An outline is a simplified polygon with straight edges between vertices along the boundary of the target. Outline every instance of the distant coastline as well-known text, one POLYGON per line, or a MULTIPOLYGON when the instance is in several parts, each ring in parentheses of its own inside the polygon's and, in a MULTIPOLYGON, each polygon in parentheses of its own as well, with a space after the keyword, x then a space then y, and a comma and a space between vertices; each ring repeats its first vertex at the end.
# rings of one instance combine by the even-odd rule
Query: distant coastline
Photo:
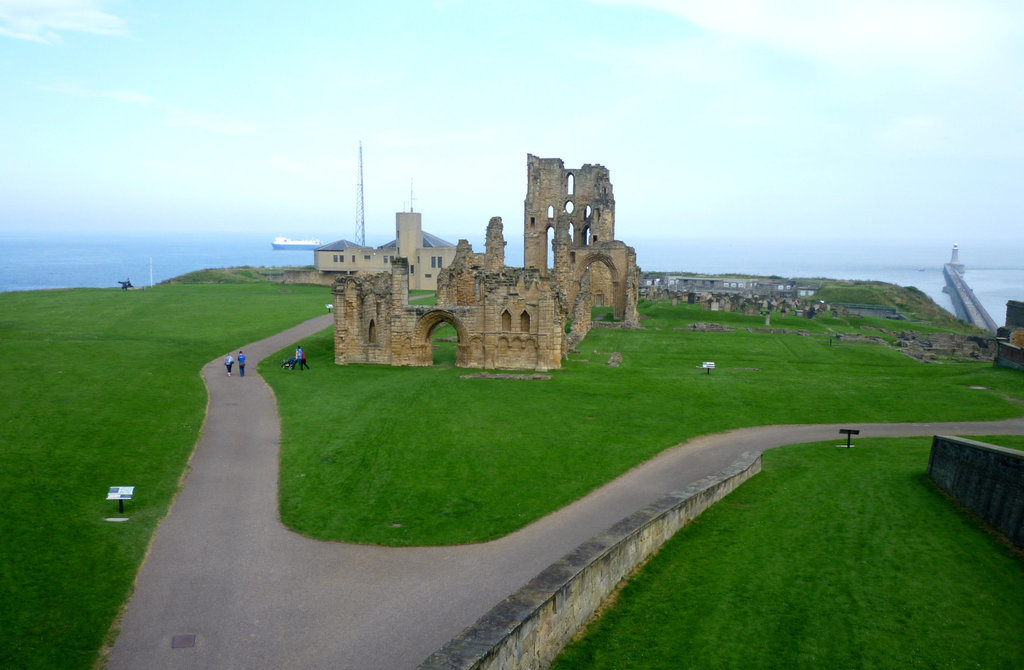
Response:
MULTIPOLYGON (((265 267, 312 264, 312 252, 295 252, 284 257, 269 246, 266 236, 256 234, 234 235, 71 236, 61 236, 57 245, 51 236, 22 234, 0 246, 0 291, 87 287, 117 288, 117 282, 130 277, 135 286, 149 286, 152 277, 153 284, 200 269, 244 266, 265 267)), ((623 238, 637 250, 638 264, 646 271, 690 272, 715 275, 740 274, 794 278, 824 278, 873 280, 918 288, 951 313, 953 306, 943 289, 942 266, 948 261, 952 243, 874 243, 695 239, 653 240, 623 238)), ((1024 245, 988 244, 984 246, 960 244, 960 258, 966 267, 965 279, 998 324, 1004 321, 1006 300, 1024 300, 1024 245)), ((506 256, 510 263, 522 262, 522 240, 510 235, 506 256)), ((482 240, 469 240, 482 249, 482 240)))

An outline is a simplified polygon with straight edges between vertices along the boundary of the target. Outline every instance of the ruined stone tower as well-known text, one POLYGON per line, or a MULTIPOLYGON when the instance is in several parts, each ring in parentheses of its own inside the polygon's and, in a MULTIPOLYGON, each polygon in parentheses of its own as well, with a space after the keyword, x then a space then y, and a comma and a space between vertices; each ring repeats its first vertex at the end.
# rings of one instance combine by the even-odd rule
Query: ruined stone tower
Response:
MULTIPOLYGON (((526 206, 525 268, 506 267, 502 218, 492 217, 487 227, 485 252, 477 255, 466 240, 460 240, 453 260, 438 273, 435 306, 408 304, 410 262, 406 257, 393 259, 390 273, 339 277, 334 283, 335 359, 337 364, 360 363, 421 366, 432 365, 431 332, 442 323, 450 323, 457 333, 456 364, 461 367, 547 370, 559 368, 566 355, 591 327, 591 306, 612 305, 615 317, 626 327, 636 327, 639 274, 633 249, 614 239, 614 199, 607 169, 597 164, 566 170, 561 159, 540 159, 529 154, 526 206), (567 337, 564 325, 571 318, 573 328, 567 337), (548 264, 549 236, 552 260, 548 264)), ((402 218, 397 237, 402 238, 402 218)))
POLYGON ((615 319, 636 327, 638 316, 636 310, 639 287, 639 274, 634 249, 615 239, 615 203, 609 172, 604 166, 587 164, 577 169, 567 169, 560 158, 545 159, 527 155, 527 193, 524 205, 524 265, 528 268, 536 268, 544 275, 552 276, 563 299, 567 317, 571 318, 576 342, 590 329, 590 307, 612 305, 615 319))

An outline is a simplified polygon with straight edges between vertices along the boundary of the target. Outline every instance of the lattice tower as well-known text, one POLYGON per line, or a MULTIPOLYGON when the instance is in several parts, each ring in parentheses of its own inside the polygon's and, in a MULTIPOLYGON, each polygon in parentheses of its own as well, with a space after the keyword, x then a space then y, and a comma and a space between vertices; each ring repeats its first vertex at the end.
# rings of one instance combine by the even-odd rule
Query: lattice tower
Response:
POLYGON ((364 202, 363 165, 363 157, 361 141, 359 142, 359 159, 358 174, 357 197, 356 228, 355 234, 357 243, 361 246, 365 246, 365 225, 364 202))

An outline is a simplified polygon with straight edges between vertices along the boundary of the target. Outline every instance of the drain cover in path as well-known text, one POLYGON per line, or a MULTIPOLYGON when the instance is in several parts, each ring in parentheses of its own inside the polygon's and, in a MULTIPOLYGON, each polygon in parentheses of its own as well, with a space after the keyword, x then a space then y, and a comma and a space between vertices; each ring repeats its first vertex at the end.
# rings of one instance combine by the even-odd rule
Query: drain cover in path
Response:
POLYGON ((190 648, 195 647, 196 636, 193 634, 187 634, 185 635, 176 635, 172 637, 171 644, 171 648, 190 648))

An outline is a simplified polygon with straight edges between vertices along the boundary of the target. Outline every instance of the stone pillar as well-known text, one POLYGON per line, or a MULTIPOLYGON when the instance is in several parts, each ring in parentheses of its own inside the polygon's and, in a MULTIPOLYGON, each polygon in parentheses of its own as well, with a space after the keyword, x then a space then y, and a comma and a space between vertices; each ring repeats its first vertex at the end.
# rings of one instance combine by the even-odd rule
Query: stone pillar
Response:
POLYGON ((489 222, 486 233, 485 254, 485 269, 491 272, 501 272, 504 267, 505 261, 504 254, 506 243, 503 237, 503 225, 501 217, 492 217, 489 222))
POLYGON ((408 306, 409 290, 409 260, 403 256, 392 260, 391 292, 392 308, 392 313, 398 313, 408 306))

